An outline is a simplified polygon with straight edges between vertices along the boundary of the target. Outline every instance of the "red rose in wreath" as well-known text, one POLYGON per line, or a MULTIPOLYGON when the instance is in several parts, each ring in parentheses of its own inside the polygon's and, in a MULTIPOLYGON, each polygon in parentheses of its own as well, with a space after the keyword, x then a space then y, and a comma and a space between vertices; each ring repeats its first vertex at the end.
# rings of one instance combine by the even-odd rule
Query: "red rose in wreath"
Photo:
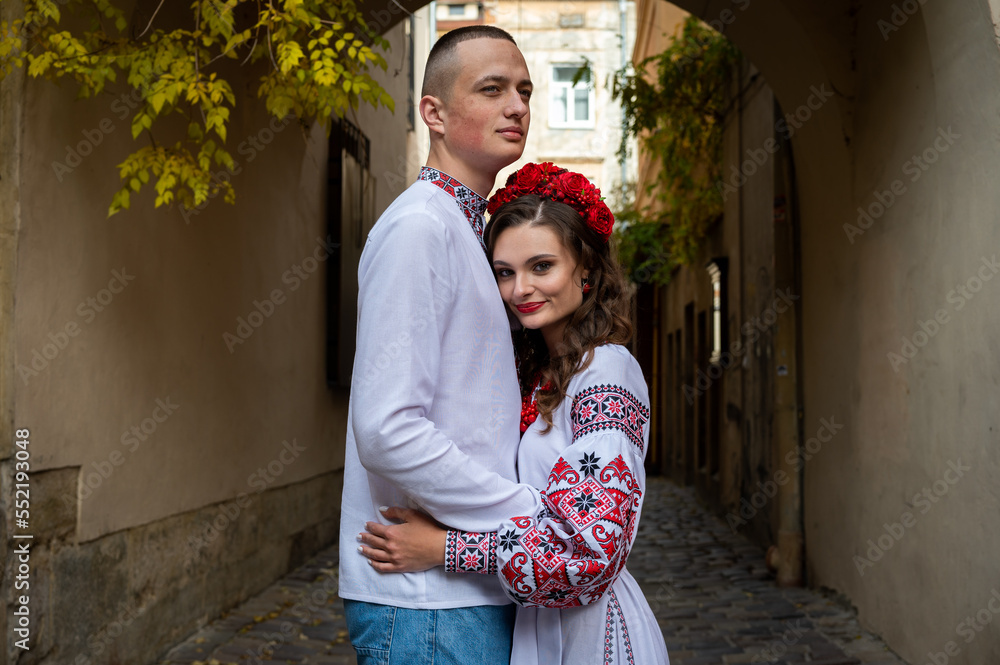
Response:
POLYGON ((606 240, 610 237, 614 221, 613 215, 607 205, 602 202, 599 202, 590 208, 586 220, 588 225, 598 233, 606 240))
POLYGON ((593 189, 593 186, 587 178, 581 174, 577 173, 566 173, 560 177, 566 193, 582 201, 584 195, 587 190, 593 189))
POLYGON ((527 164, 514 174, 515 178, 516 186, 523 191, 529 191, 534 189, 539 185, 543 178, 543 172, 537 165, 530 163, 527 164))

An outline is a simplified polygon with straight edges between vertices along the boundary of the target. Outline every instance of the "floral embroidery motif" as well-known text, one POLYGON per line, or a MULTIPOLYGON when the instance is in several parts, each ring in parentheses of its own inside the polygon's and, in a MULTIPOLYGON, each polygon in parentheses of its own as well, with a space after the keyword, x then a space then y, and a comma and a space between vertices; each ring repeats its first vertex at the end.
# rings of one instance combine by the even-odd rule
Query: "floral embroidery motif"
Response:
POLYGON ((455 198, 474 231, 485 252, 485 243, 483 238, 484 224, 483 214, 488 204, 487 200, 480 196, 456 179, 436 169, 425 166, 420 169, 418 179, 430 182, 455 198))
POLYGON ((559 514, 571 523, 579 530, 584 530, 614 509, 616 505, 615 499, 610 493, 605 491, 601 484, 589 476, 585 481, 570 490, 565 492, 557 507, 559 514))
POLYGON ((602 385, 589 388, 581 392, 574 398, 571 415, 574 441, 589 433, 611 429, 617 429, 626 435, 630 441, 643 451, 643 428, 649 420, 649 410, 633 395, 622 387, 610 385, 602 385))
POLYGON ((585 476, 592 476, 597 472, 600 459, 593 453, 589 453, 584 455, 579 461, 581 468, 585 476))

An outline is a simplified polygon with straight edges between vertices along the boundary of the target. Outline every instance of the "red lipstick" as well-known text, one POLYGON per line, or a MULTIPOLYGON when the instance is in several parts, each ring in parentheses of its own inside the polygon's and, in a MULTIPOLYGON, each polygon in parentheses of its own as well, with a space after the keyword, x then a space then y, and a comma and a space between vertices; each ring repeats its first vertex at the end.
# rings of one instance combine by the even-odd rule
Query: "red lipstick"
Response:
POLYGON ((532 303, 527 303, 519 305, 515 305, 517 310, 522 313, 530 313, 535 311, 541 307, 545 302, 534 302, 532 303))

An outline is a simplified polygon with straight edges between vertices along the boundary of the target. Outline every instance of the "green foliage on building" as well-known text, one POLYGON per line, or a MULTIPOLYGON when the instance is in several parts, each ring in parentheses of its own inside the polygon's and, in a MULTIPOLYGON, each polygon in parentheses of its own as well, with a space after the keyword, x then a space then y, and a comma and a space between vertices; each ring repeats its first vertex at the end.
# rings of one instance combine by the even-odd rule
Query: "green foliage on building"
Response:
POLYGON ((130 206, 130 196, 151 183, 155 191, 155 207, 177 203, 191 209, 220 194, 232 204, 236 194, 228 179, 213 178, 212 169, 232 168, 235 160, 226 144, 230 113, 236 102, 231 76, 245 65, 262 62, 257 94, 273 117, 293 115, 306 125, 318 120, 328 130, 333 118, 362 103, 394 109, 392 97, 369 75, 373 66, 385 70, 389 43, 370 30, 352 0, 194 0, 178 21, 175 13, 168 20, 160 15, 166 0, 161 0, 149 16, 127 15, 124 0, 25 0, 23 17, 0 23, 0 76, 7 76, 15 67, 26 68, 28 75, 56 81, 66 78, 74 80, 82 97, 95 97, 111 86, 127 85, 139 102, 131 118, 132 138, 143 143, 118 166, 122 186, 110 203, 109 216, 130 206))
POLYGON ((676 267, 693 262, 710 225, 722 215, 722 196, 717 184, 721 181, 723 124, 729 99, 727 88, 741 54, 731 42, 694 17, 688 17, 682 31, 665 51, 641 62, 634 73, 623 70, 616 73, 612 93, 624 106, 626 122, 620 153, 624 158, 628 138, 638 137, 642 149, 652 156, 659 169, 655 181, 647 184, 647 190, 653 197, 654 204, 642 210, 627 202, 615 214, 622 223, 617 234, 621 260, 635 281, 667 284, 676 267))

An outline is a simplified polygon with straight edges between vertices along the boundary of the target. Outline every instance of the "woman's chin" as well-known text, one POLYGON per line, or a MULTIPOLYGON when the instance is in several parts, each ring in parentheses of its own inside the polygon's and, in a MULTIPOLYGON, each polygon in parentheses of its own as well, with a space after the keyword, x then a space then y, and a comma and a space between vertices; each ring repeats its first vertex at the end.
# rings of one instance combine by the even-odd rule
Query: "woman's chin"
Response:
POLYGON ((537 330, 540 326, 532 321, 530 316, 524 317, 518 316, 518 319, 522 327, 523 328, 531 330, 537 330))

